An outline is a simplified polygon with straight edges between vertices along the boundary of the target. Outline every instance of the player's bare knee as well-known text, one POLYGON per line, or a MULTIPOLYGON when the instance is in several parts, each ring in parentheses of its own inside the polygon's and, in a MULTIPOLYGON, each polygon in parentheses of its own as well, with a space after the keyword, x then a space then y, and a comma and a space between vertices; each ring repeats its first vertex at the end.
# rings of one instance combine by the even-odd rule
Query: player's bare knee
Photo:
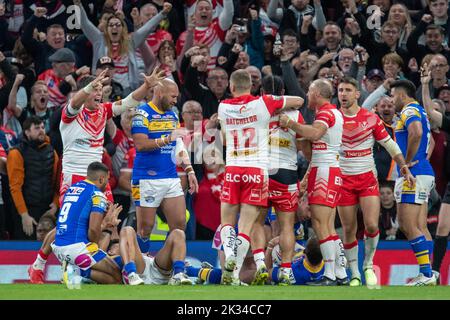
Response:
POLYGON ((172 230, 169 235, 169 238, 174 241, 185 241, 186 237, 185 236, 185 232, 181 229, 177 229, 179 228, 172 230))
POLYGON ((126 226, 122 228, 120 232, 120 238, 126 237, 127 238, 131 236, 135 236, 136 234, 135 230, 130 226, 126 226))

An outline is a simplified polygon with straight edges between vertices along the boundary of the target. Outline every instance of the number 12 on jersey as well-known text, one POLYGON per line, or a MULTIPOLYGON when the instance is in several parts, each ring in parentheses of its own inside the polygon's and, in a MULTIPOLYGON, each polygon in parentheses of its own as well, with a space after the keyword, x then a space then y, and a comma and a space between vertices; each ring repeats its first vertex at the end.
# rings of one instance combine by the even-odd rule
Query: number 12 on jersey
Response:
POLYGON ((255 128, 244 128, 240 130, 230 130, 230 133, 233 138, 233 143, 234 151, 244 149, 257 148, 256 136, 256 132, 255 128))

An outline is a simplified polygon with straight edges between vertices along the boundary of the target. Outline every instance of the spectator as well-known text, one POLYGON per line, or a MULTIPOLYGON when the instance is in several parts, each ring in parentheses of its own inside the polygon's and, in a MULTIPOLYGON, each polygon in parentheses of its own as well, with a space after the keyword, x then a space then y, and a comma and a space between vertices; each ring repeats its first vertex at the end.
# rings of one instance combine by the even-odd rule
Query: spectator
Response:
MULTIPOLYGON (((34 15, 26 22, 23 33, 21 37, 21 41, 24 47, 33 58, 35 63, 35 70, 38 75, 51 68, 51 61, 49 61, 49 57, 54 54, 57 50, 69 46, 65 39, 66 36, 64 28, 61 24, 52 24, 47 27, 45 41, 41 42, 33 37, 35 29, 41 21, 45 21, 44 17, 47 13, 47 9, 43 7, 36 7, 34 11, 34 15)), ((74 63, 77 61, 74 58, 74 63)))
MULTIPOLYGON (((67 96, 69 92, 75 89, 76 85, 75 83, 69 84, 69 82, 65 81, 66 77, 70 75, 74 72, 76 72, 75 67, 75 55, 70 49, 64 48, 58 49, 58 50, 48 58, 51 63, 51 68, 45 71, 38 76, 38 80, 44 81, 48 88, 49 96, 48 108, 52 110, 57 109, 64 105, 67 101, 67 96)), ((75 74, 76 79, 72 81, 76 81, 79 75, 75 74)))
POLYGON ((39 241, 43 241, 45 237, 51 230, 55 228, 56 224, 56 218, 50 215, 43 215, 39 220, 39 221, 36 228, 36 240, 39 241))
POLYGON ((13 85, 15 79, 15 75, 11 66, 11 65, 5 57, 3 53, 0 50, 0 112, 3 113, 3 110, 8 106, 9 95, 13 85))
POLYGON ((323 41, 324 45, 320 45, 316 46, 312 45, 305 32, 303 27, 300 36, 300 43, 308 44, 307 48, 303 48, 302 50, 309 48, 310 50, 314 52, 320 57, 327 52, 332 52, 337 53, 341 50, 342 31, 340 27, 334 22, 327 22, 323 30, 323 41))
POLYGON ((120 100, 124 97, 123 86, 118 82, 114 80, 115 69, 115 65, 113 60, 107 56, 99 58, 96 64, 96 68, 95 75, 97 76, 104 70, 108 70, 106 74, 108 78, 105 80, 103 89, 105 93, 109 93, 104 96, 104 102, 112 102, 120 100))
POLYGON ((252 65, 251 65, 246 68, 246 69, 250 75, 252 80, 252 85, 251 94, 257 96, 260 94, 261 82, 262 75, 261 74, 260 70, 256 67, 252 65))
POLYGON ((447 0, 428 0, 429 10, 432 16, 433 20, 432 22, 437 25, 443 27, 445 35, 445 39, 443 43, 449 45, 449 21, 448 16, 449 4, 447 0))
POLYGON ((199 190, 194 199, 194 209, 196 216, 196 240, 210 240, 214 238, 215 231, 220 224, 220 197, 224 180, 224 166, 221 161, 219 154, 213 147, 213 145, 211 145, 205 149, 204 156, 204 169, 203 178, 199 184, 199 190))
POLYGON ((192 97, 196 99, 203 107, 203 118, 209 118, 218 111, 218 106, 221 101, 229 97, 229 95, 226 91, 228 87, 228 74, 224 69, 217 67, 208 72, 208 76, 206 81, 207 87, 202 86, 198 81, 198 66, 205 59, 201 56, 194 56, 191 65, 186 73, 185 83, 185 87, 192 97))
POLYGON ((233 0, 223 0, 223 9, 218 18, 213 19, 212 4, 207 0, 200 0, 196 3, 194 16, 195 20, 192 39, 187 39, 188 31, 183 32, 178 39, 176 44, 177 54, 183 52, 192 46, 192 45, 205 44, 211 48, 211 58, 208 62, 208 68, 211 69, 216 65, 216 60, 221 46, 224 40, 226 32, 232 23, 234 14, 233 0))
POLYGON ((363 33, 359 40, 360 44, 370 52, 368 61, 367 66, 368 69, 382 69, 382 59, 386 54, 394 52, 405 59, 406 62, 409 56, 409 52, 401 48, 398 44, 399 42, 401 29, 398 25, 391 21, 386 21, 382 26, 380 32, 381 34, 379 42, 375 40, 372 32, 363 33))
POLYGON ((10 183, 11 192, 17 213, 16 217, 15 234, 15 239, 35 239, 36 236, 35 227, 41 216, 48 212, 55 216, 58 203, 58 179, 57 175, 58 157, 45 134, 44 122, 36 116, 32 116, 23 123, 24 135, 18 147, 11 150, 8 155, 7 162, 7 170, 10 183), (20 215, 21 221, 17 220, 20 215))
MULTIPOLYGON (((389 153, 380 144, 376 142, 373 148, 374 157, 378 179, 384 181, 395 181, 397 175, 396 166, 389 153)), ((380 118, 383 122, 384 127, 394 141, 395 141, 395 126, 397 120, 395 116, 395 109, 390 97, 386 96, 382 96, 379 100, 375 107, 376 113, 380 118)))
POLYGON ((390 7, 388 17, 388 21, 391 21, 395 24, 400 28, 400 36, 398 42, 398 46, 403 49, 406 49, 407 40, 410 35, 412 31, 413 27, 411 19, 408 8, 404 4, 400 3, 396 3, 390 7))
POLYGON ((418 64, 422 64, 422 59, 428 54, 437 54, 439 53, 443 55, 448 59, 450 55, 448 51, 444 45, 445 43, 445 30, 440 26, 429 23, 433 18, 429 15, 424 15, 421 20, 417 26, 411 34, 408 40, 407 45, 408 50, 411 55, 416 58, 418 64), (425 44, 420 44, 419 39, 422 34, 425 34, 425 44))
POLYGON ((27 95, 25 89, 21 85, 21 84, 25 77, 23 74, 17 74, 14 82, 9 96, 8 107, 4 109, 3 116, 3 123, 10 129, 15 132, 18 137, 22 132, 22 128, 20 123, 18 119, 21 116, 22 112, 26 107, 28 102, 27 99, 27 95))
POLYGON ((380 226, 380 239, 387 240, 397 240, 397 234, 400 233, 398 224, 397 215, 396 205, 394 195, 394 189, 392 183, 383 182, 385 183, 380 183, 380 199, 381 203, 380 226))
MULTIPOLYGON (((2 188, 1 181, 0 182, 0 240, 5 240, 9 238, 9 233, 7 232, 6 221, 6 213, 4 205, 4 203, 2 195, 2 188)), ((7 156, 6 152, 1 143, 0 144, 0 174, 5 175, 6 173, 6 162, 7 156)), ((0 175, 0 180, 1 180, 1 176, 0 175)))
MULTIPOLYGON (((140 81, 136 53, 136 49, 140 48, 143 55, 151 56, 151 52, 145 41, 146 38, 151 31, 170 11, 172 7, 170 3, 165 3, 164 9, 150 20, 142 27, 129 36, 126 25, 121 14, 116 13, 108 19, 105 32, 100 31, 88 18, 84 9, 80 4, 80 0, 75 0, 74 4, 80 6, 81 16, 81 25, 83 32, 92 44, 93 48, 93 64, 97 62, 100 57, 107 56, 113 59, 115 65, 116 71, 113 79, 122 84, 124 88, 124 95, 127 95, 138 87, 140 81)), ((150 66, 152 57, 143 59, 147 61, 146 65, 150 66)))
POLYGON ((271 20, 280 24, 280 33, 287 29, 292 29, 298 34, 306 17, 314 24, 316 29, 322 30, 325 23, 325 17, 321 6, 321 2, 317 0, 314 0, 314 8, 309 4, 310 0, 293 0, 288 8, 280 9, 278 8, 278 0, 270 0, 267 11, 268 15, 271 20))
POLYGON ((396 80, 405 79, 402 70, 404 63, 403 59, 396 53, 390 53, 382 57, 382 67, 386 78, 390 78, 396 80))
MULTIPOLYGON (((450 81, 446 75, 449 70, 448 60, 443 54, 437 54, 433 56, 430 62, 429 68, 431 71, 431 80, 429 84, 430 92, 430 96, 432 99, 437 98, 437 94, 438 90, 445 85, 450 85, 450 81)), ((418 101, 422 101, 422 84, 417 90, 416 94, 418 101)), ((442 91, 438 91, 442 94, 442 91)))
POLYGON ((249 58, 249 63, 259 69, 263 67, 264 61, 264 36, 261 30, 261 21, 259 18, 256 10, 250 9, 249 10, 251 18, 250 22, 247 22, 247 19, 240 19, 234 24, 231 27, 226 33, 224 42, 218 54, 219 57, 228 57, 233 45, 237 43, 242 46, 244 52, 246 52, 249 58))

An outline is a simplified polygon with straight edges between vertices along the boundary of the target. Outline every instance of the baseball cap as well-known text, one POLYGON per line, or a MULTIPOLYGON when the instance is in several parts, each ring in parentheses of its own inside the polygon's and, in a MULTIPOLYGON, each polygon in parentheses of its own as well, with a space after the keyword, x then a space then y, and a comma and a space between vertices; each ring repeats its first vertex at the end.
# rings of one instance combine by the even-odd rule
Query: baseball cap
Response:
POLYGON ((52 62, 71 62, 75 63, 76 60, 75 55, 70 49, 66 48, 62 48, 60 49, 59 49, 49 57, 49 61, 52 62))
POLYGON ((373 69, 369 71, 367 75, 367 78, 370 79, 377 77, 381 78, 383 81, 385 78, 385 74, 379 69, 373 69))
POLYGON ((96 68, 103 68, 105 66, 111 66, 113 69, 115 66, 113 61, 110 57, 106 56, 102 56, 104 57, 99 58, 96 64, 96 68))
POLYGON ((450 92, 450 86, 448 84, 444 84, 444 85, 435 90, 435 95, 433 96, 438 97, 441 92, 445 90, 449 90, 450 92))

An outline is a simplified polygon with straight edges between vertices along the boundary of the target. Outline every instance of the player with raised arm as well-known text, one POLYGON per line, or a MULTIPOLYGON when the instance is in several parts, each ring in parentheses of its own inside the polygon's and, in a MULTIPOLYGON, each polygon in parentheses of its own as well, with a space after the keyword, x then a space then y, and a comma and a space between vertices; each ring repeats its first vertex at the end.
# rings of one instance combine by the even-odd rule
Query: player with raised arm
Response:
POLYGON ((395 185, 395 195, 398 206, 397 213, 400 228, 408 239, 420 267, 419 275, 406 284, 410 286, 436 285, 437 279, 431 268, 430 259, 430 253, 433 245, 428 230, 421 230, 421 212, 426 211, 429 195, 434 185, 434 171, 427 157, 431 134, 430 125, 425 110, 415 99, 416 88, 414 84, 408 80, 398 80, 391 83, 391 93, 396 110, 401 115, 395 130, 396 140, 405 158, 407 164, 399 168, 399 173, 405 174, 406 168, 410 170, 417 182, 411 187, 404 176, 397 178, 395 185))
POLYGON ((277 109, 299 107, 303 104, 303 99, 299 97, 281 97, 265 95, 258 98, 250 95, 252 83, 250 75, 244 70, 238 70, 232 73, 230 80, 230 90, 233 98, 221 102, 218 112, 222 133, 225 137, 226 145, 226 158, 225 179, 221 197, 221 239, 223 244, 225 257, 224 271, 222 276, 223 284, 240 285, 239 275, 242 264, 250 245, 250 232, 260 212, 260 206, 267 206, 268 196, 268 151, 269 125, 270 119, 277 109), (237 237, 234 229, 238 212, 240 214, 238 224, 239 233, 237 237))
POLYGON ((184 194, 176 168, 177 160, 187 174, 191 193, 198 192, 198 183, 182 138, 186 133, 185 129, 180 127, 179 120, 172 108, 176 103, 179 92, 177 84, 169 79, 163 79, 154 89, 153 99, 148 103, 139 106, 133 118, 131 131, 136 150, 136 155, 132 175, 132 195, 137 208, 136 216, 137 222, 137 237, 140 249, 144 253, 148 252, 150 243, 149 239, 154 223, 157 208, 161 205, 166 217, 170 230, 178 229, 185 230, 186 220, 186 206, 184 194))
MULTIPOLYGON (((60 203, 62 200, 65 192, 71 185, 86 178, 87 169, 90 163, 96 161, 101 162, 103 153, 104 135, 107 120, 128 110, 134 112, 135 108, 147 94, 149 89, 153 88, 162 78, 162 73, 155 69, 150 76, 143 76, 146 82, 124 99, 111 103, 102 103, 102 83, 105 79, 107 70, 100 73, 96 78, 92 77, 83 78, 80 82, 82 89, 78 91, 63 109, 60 127, 63 145, 63 154, 60 193, 60 203)), ((43 283, 44 276, 43 272, 48 257, 51 253, 50 243, 54 240, 54 233, 50 232, 46 237, 34 263, 28 270, 31 283, 43 283)), ((109 201, 113 201, 111 190, 108 183, 105 193, 109 201)))
POLYGON ((336 266, 339 237, 335 234, 334 225, 335 210, 340 193, 340 189, 342 184, 341 173, 339 166, 339 153, 342 139, 343 123, 343 117, 340 111, 329 102, 333 94, 333 89, 330 82, 319 78, 310 85, 308 93, 309 108, 316 109, 316 117, 312 125, 306 125, 295 122, 285 115, 280 115, 280 126, 293 130, 304 138, 312 141, 312 156, 307 181, 308 202, 310 206, 312 225, 319 241, 321 250, 325 265, 324 277, 315 285, 329 285, 346 284, 347 278, 344 266, 336 266))
MULTIPOLYGON (((367 285, 372 286, 377 285, 377 278, 373 270, 373 261, 379 238, 379 231, 378 227, 380 211, 380 196, 374 159, 372 151, 375 141, 381 144, 389 153, 400 168, 406 165, 405 160, 399 147, 386 131, 380 118, 375 114, 360 107, 357 102, 360 94, 357 81, 349 77, 344 77, 338 85, 338 96, 344 121, 341 151, 339 162, 342 175, 341 197, 338 202, 338 210, 344 233, 344 246, 346 255, 352 274, 350 286, 361 286, 361 277, 358 266, 358 242, 356 238, 358 204, 362 211, 365 229, 365 254, 363 269, 367 285)), ((403 175, 410 185, 414 185, 414 179, 406 166, 403 175)))
MULTIPOLYGON (((112 259, 101 249, 102 233, 102 224, 108 204, 107 200, 103 192, 108 184, 109 174, 108 168, 100 162, 92 162, 87 169, 87 179, 77 182, 68 189, 64 197, 57 221, 55 240, 51 245, 54 253, 63 266, 63 281, 68 285, 71 281, 70 276, 73 272, 67 272, 69 266, 81 269, 81 276, 101 284, 114 284, 121 283, 120 270, 112 259)), ((120 211, 122 208, 112 204, 109 210, 120 211)))

